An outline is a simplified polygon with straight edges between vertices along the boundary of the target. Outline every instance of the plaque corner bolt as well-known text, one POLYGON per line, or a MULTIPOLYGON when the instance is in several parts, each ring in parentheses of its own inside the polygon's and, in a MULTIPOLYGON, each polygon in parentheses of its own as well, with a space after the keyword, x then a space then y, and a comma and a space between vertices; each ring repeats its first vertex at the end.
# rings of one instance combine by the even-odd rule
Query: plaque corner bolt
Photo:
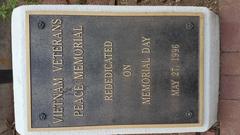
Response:
POLYGON ((185 117, 186 119, 190 119, 193 118, 193 112, 191 111, 186 111, 185 113, 185 117))
POLYGON ((194 29, 194 23, 190 22, 189 23, 185 23, 187 24, 185 25, 187 30, 191 30, 194 29))
POLYGON ((40 20, 38 23, 38 28, 40 29, 44 29, 45 27, 45 22, 44 22, 40 20))
POLYGON ((46 113, 40 113, 39 115, 39 119, 42 120, 46 120, 47 118, 47 117, 46 113))

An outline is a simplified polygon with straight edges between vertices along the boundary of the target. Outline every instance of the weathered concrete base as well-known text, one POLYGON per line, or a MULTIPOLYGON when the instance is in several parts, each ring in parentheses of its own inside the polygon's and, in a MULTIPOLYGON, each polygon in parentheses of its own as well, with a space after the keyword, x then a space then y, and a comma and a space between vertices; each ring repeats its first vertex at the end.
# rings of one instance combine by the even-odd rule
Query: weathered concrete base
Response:
POLYGON ((218 91, 219 87, 219 23, 218 16, 216 15, 206 8, 200 7, 172 7, 150 6, 152 7, 144 6, 139 7, 135 6, 131 7, 121 6, 122 7, 114 6, 67 6, 65 5, 53 6, 47 5, 49 6, 22 6, 15 9, 12 16, 12 45, 13 63, 14 85, 15 113, 16 124, 16 128, 19 133, 23 135, 68 135, 89 134, 128 134, 151 133, 166 133, 189 132, 203 132, 207 130, 216 122, 217 118, 218 91), (157 12, 167 13, 171 12, 194 13, 202 13, 204 16, 204 85, 204 116, 203 125, 194 127, 174 128, 170 127, 156 128, 113 128, 107 129, 103 128, 86 130, 77 130, 63 131, 59 130, 49 131, 29 131, 28 126, 28 118, 27 114, 28 109, 27 102, 27 78, 26 43, 26 35, 24 34, 26 30, 25 17, 27 11, 86 11, 90 12, 92 11, 99 12, 97 11, 112 12, 148 12, 152 13, 157 12))

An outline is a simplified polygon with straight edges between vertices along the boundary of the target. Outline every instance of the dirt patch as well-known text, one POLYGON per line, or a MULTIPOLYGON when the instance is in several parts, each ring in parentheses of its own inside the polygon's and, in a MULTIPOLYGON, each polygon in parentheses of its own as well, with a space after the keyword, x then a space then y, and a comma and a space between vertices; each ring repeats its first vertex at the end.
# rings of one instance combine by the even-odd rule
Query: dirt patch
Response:
MULTIPOLYGON (((139 5, 156 5, 173 6, 201 6, 208 7, 208 8, 216 13, 218 13, 218 0, 136 0, 136 4, 139 5)), ((119 2, 117 3, 121 3, 121 1, 125 1, 126 3, 127 6, 129 4, 126 1, 133 2, 130 0, 118 0, 119 2)))
POLYGON ((84 4, 103 5, 155 5, 172 6, 201 6, 208 7, 208 8, 216 13, 218 13, 218 1, 220 0, 37 0, 41 3, 48 4, 59 4, 63 3, 68 4, 84 4))

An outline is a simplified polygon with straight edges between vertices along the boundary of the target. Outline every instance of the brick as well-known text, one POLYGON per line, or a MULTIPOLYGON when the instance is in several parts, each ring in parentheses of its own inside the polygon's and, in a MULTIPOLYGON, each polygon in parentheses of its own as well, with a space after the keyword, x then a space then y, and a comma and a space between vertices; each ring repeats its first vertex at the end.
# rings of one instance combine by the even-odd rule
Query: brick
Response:
POLYGON ((5 130, 6 128, 6 120, 10 122, 11 124, 14 120, 14 116, 13 101, 13 95, 12 84, 0 84, 0 134, 3 135, 9 135, 13 133, 11 132, 13 131, 9 130, 6 132, 1 134, 1 132, 5 130))
POLYGON ((67 0, 40 0, 40 3, 45 4, 67 4, 67 0))
POLYGON ((117 5, 137 5, 137 0, 117 0, 117 5))
POLYGON ((0 70, 5 69, 9 69, 13 68, 11 66, 11 42, 10 25, 10 20, 4 20, 4 21, 0 19, 0 70))
POLYGON ((201 133, 201 135, 216 135, 215 132, 213 132, 207 131, 209 132, 201 133))
POLYGON ((239 18, 240 20, 240 13, 239 15, 240 9, 240 2, 235 0, 219 0, 219 7, 220 11, 219 11, 221 19, 221 50, 224 51, 240 51, 240 23, 239 18))
POLYGON ((69 4, 85 4, 86 2, 86 0, 68 0, 69 4))
POLYGON ((223 76, 221 77, 220 90, 220 99, 228 99, 228 100, 232 99, 236 100, 236 99, 240 100, 240 89, 239 91, 240 85, 240 76, 223 76))
POLYGON ((177 135, 196 135, 196 133, 180 133, 177 135))
POLYGON ((221 135, 239 135, 240 131, 239 125, 240 121, 239 113, 240 111, 240 101, 225 100, 221 100, 220 103, 220 123, 221 135))
POLYGON ((12 84, 8 83, 10 84, 0 84, 0 109, 10 107, 14 108, 13 107, 13 89, 12 84))
POLYGON ((221 53, 221 74, 224 75, 240 75, 240 53, 221 53))
POLYGON ((115 4, 115 0, 87 0, 87 4, 101 5, 114 5, 115 4))
POLYGON ((47 4, 86 4, 86 0, 40 0, 40 3, 47 4))
POLYGON ((0 123, 3 123, 5 119, 6 120, 13 121, 14 117, 13 106, 13 93, 12 84, 1 84, 0 87, 0 123))

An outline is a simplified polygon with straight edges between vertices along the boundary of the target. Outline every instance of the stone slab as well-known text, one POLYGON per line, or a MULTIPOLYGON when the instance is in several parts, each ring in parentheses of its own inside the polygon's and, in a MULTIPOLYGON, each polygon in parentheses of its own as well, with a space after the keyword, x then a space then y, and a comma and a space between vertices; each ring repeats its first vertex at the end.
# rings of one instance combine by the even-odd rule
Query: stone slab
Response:
POLYGON ((20 133, 28 135, 46 134, 72 134, 72 135, 81 133, 84 134, 102 134, 145 133, 165 133, 188 132, 202 132, 207 130, 210 126, 216 122, 217 110, 218 95, 219 71, 219 46, 218 17, 207 9, 206 8, 186 7, 160 7, 156 6, 148 7, 129 7, 121 6, 123 7, 100 6, 23 6, 14 10, 12 19, 13 19, 12 29, 13 53, 14 89, 18 89, 18 91, 14 91, 15 99, 16 128, 20 133), (125 12, 123 13, 131 12, 140 13, 138 12, 151 13, 179 13, 177 12, 186 13, 202 13, 204 18, 204 52, 205 52, 203 57, 204 59, 204 88, 203 86, 204 94, 204 110, 203 115, 204 113, 203 121, 202 125, 195 127, 175 127, 171 128, 167 127, 156 128, 152 127, 132 127, 104 128, 96 128, 91 130, 81 129, 77 130, 59 131, 55 130, 49 131, 35 131, 29 130, 28 125, 28 117, 26 117, 28 113, 27 91, 26 91, 29 86, 27 84, 27 68, 30 68, 27 66, 26 51, 24 45, 26 45, 26 35, 22 34, 19 36, 14 33, 24 33, 26 30, 25 19, 27 11, 46 11, 44 10, 53 11, 57 11, 98 12, 125 12), (13 22, 20 22, 16 23, 13 22))

